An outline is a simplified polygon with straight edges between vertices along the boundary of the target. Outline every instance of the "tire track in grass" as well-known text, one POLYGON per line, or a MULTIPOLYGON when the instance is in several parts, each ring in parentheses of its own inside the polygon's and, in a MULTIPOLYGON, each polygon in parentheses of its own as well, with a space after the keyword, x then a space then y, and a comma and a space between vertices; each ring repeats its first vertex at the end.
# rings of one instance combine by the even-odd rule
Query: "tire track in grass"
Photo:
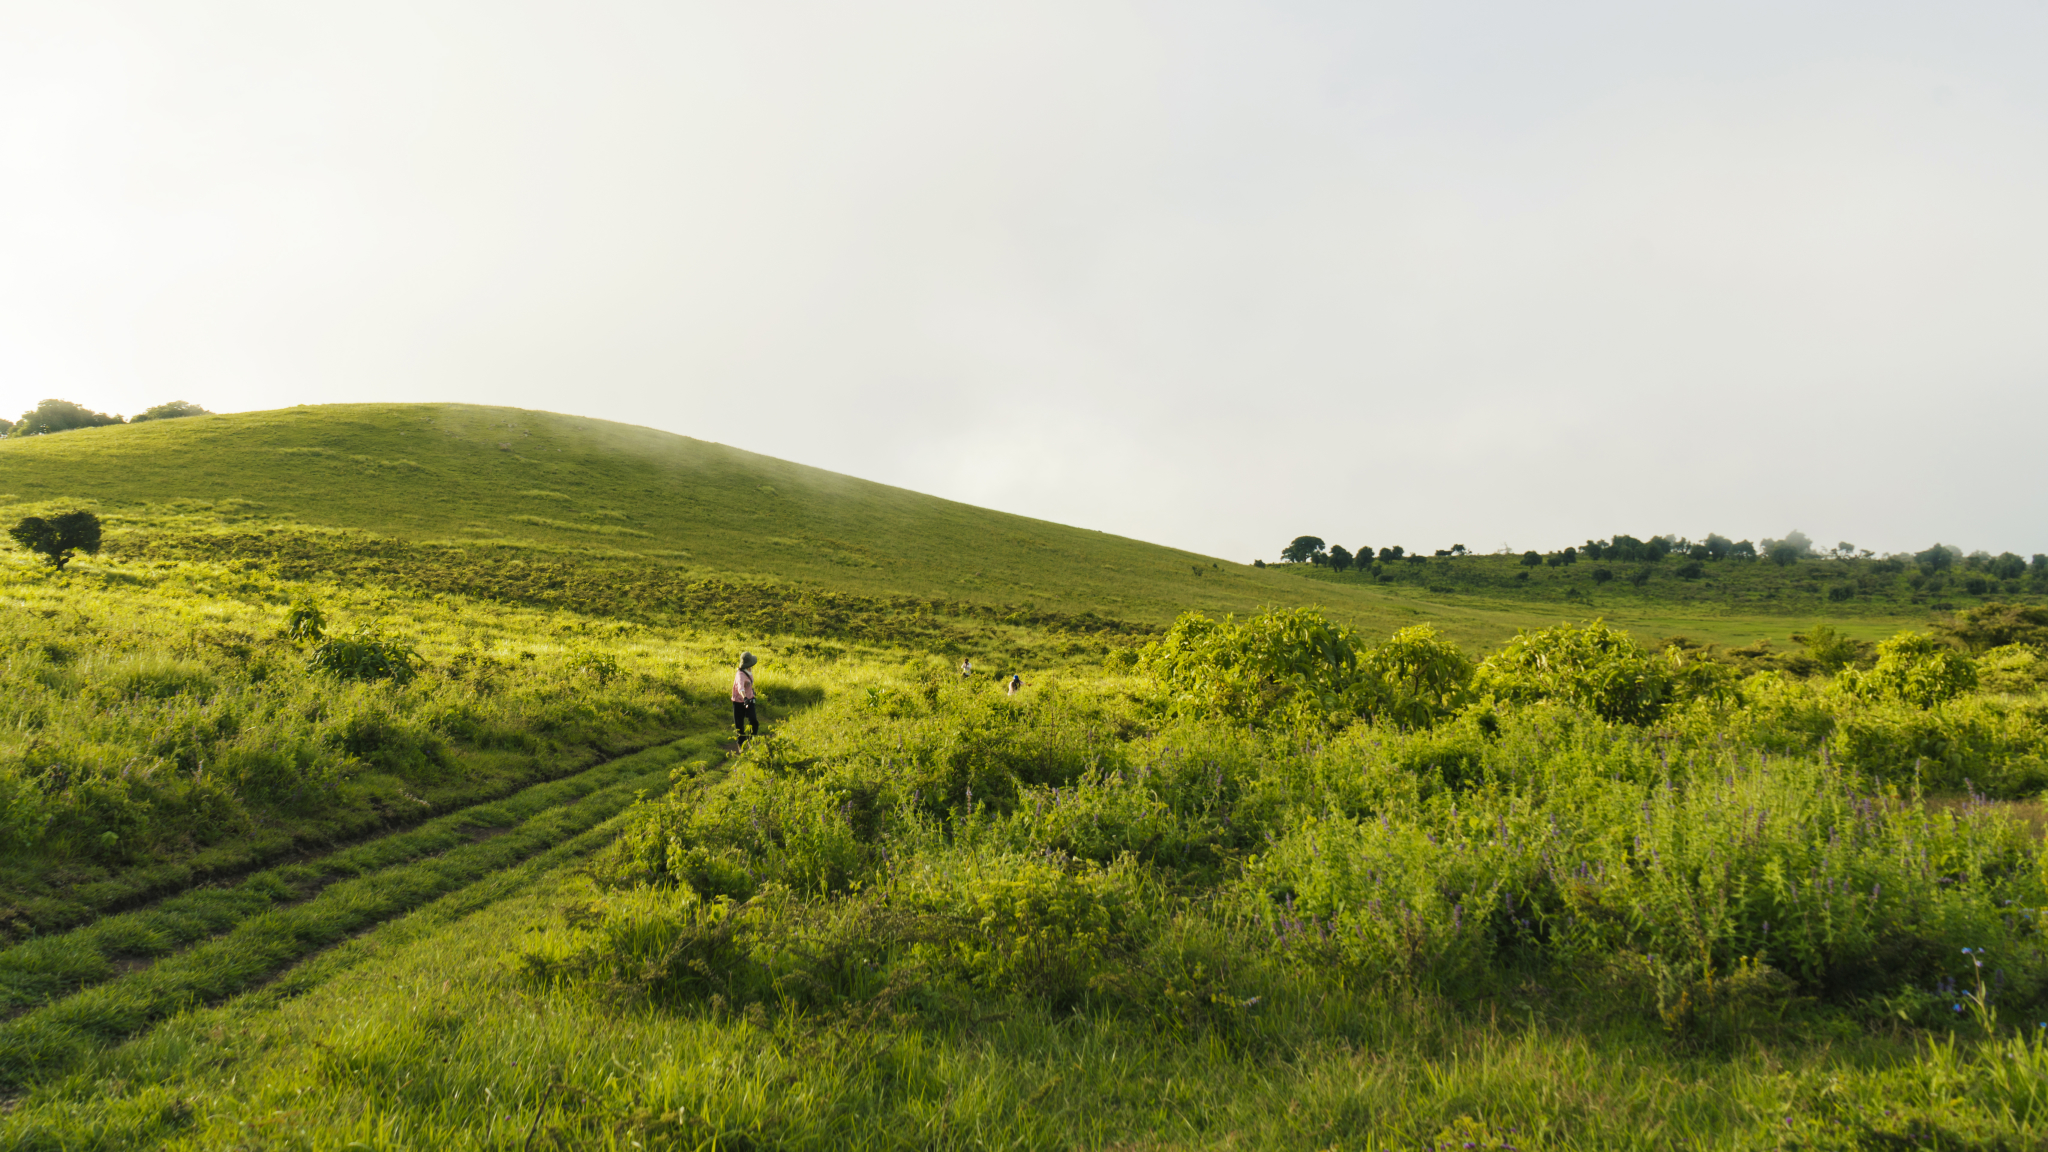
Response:
MULTIPOLYGON (((111 877, 87 883, 56 899, 65 907, 37 912, 43 926, 36 930, 52 935, 80 927, 107 916, 147 906, 205 885, 226 886, 261 869, 271 868, 412 829, 434 819, 504 799, 534 785, 568 779, 621 758, 673 743, 677 736, 656 743, 615 752, 598 751, 598 759, 556 775, 550 767, 539 780, 494 782, 460 797, 438 797, 423 810, 397 816, 355 814, 360 818, 336 832, 281 833, 261 830, 231 848, 216 846, 191 857, 140 866, 111 877)), ((26 939, 12 923, 0 924, 0 943, 26 939)))
POLYGON ((397 833, 252 875, 235 886, 190 890, 141 909, 108 916, 87 926, 0 949, 0 1020, 56 998, 147 967, 154 960, 198 941, 228 931, 251 917, 310 898, 329 884, 401 864, 436 856, 468 843, 505 834, 537 814, 576 800, 642 770, 647 756, 676 761, 707 750, 714 737, 698 736, 609 760, 569 777, 532 785, 516 794, 471 806, 397 833))
POLYGON ((100 1046, 132 1036, 172 1013, 262 986, 303 959, 393 917, 412 910, 556 848, 577 844, 586 852, 598 842, 584 839, 627 808, 641 789, 666 789, 674 757, 644 753, 614 763, 638 761, 640 767, 574 804, 541 811, 503 835, 458 846, 436 855, 331 883, 308 901, 255 914, 220 936, 160 960, 150 968, 110 980, 0 1024, 0 1087, 16 1088, 73 1070, 100 1046))

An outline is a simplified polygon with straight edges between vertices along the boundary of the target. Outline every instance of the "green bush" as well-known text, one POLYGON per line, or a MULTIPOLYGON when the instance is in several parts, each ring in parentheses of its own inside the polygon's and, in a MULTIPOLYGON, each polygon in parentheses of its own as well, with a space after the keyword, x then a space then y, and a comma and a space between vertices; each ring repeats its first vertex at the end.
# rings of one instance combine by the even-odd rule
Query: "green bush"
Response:
POLYGON ((1878 644, 1876 661, 1870 671, 1852 675, 1847 681, 1853 691, 1868 698, 1895 700, 1925 708, 1953 699, 1976 687, 1976 668, 1967 656, 1943 645, 1929 635, 1909 631, 1900 633, 1878 644))
MULTIPOLYGON (((1948 816, 1922 810, 1910 795, 1916 758, 1923 787, 2031 789, 2048 782, 2042 754, 2048 706, 1972 697, 1925 709, 1766 672, 1736 685, 1729 700, 1682 696, 1656 736, 1596 709, 1602 669, 1580 667, 1596 691, 1561 688, 1522 702, 1499 695, 1424 728, 1361 721, 1342 731, 1248 726, 1230 716, 1184 717, 1150 732, 1117 707, 1062 686, 1027 704, 924 676, 866 686, 903 706, 884 723, 864 686, 791 722, 772 751, 752 749, 721 779, 647 807, 598 874, 607 889, 555 970, 630 983, 652 971, 686 999, 741 995, 820 1007, 870 999, 941 1012, 954 994, 1133 1013, 1165 1027, 1240 1031, 1257 1023, 1247 1004, 1279 989, 1417 986, 1459 998, 1571 972, 1690 1042, 1717 1043, 1777 1020, 1796 996, 1870 1005, 1941 985, 1965 942, 2012 956, 2001 996, 2041 1003, 2048 963, 2024 958, 2031 928, 2009 909, 2048 904, 2038 847, 1981 807, 1948 816), (993 715, 999 700, 1008 758, 980 760, 982 781, 934 806, 923 792, 993 715), (1026 781, 1033 759, 1082 751, 1078 766, 1026 781)), ((1623 661, 1671 661, 1609 642, 1623 661)))
POLYGON ((9 530, 9 535, 24 549, 41 556, 51 567, 61 570, 67 565, 74 552, 81 551, 94 556, 101 550, 102 534, 100 521, 94 513, 80 510, 66 513, 47 519, 35 516, 25 517, 9 530))
POLYGON ((367 681, 388 680, 401 685, 409 683, 418 675, 419 657, 417 651, 403 641, 387 636, 370 625, 361 625, 352 635, 325 638, 311 654, 307 665, 310 670, 329 673, 345 680, 367 681))
POLYGON ((1581 704, 1608 720, 1641 725, 1657 721, 1674 698, 1671 660, 1638 644, 1631 636, 1596 620, 1583 626, 1560 625, 1534 632, 1522 631, 1479 665, 1473 684, 1476 691, 1514 702, 1555 699, 1581 704))
POLYGON ((131 418, 131 423, 170 419, 213 414, 197 404, 179 400, 153 406, 131 418))
POLYGON ((1276 609, 1241 620, 1229 616, 1219 622, 1196 613, 1182 614, 1164 637, 1144 647, 1138 666, 1158 680, 1172 715, 1193 719, 1216 718, 1257 726, 1339 726, 1362 718, 1381 718, 1412 726, 1428 725, 1454 712, 1464 701, 1472 665, 1454 646, 1426 625, 1404 629, 1378 648, 1366 649, 1352 630, 1331 624, 1313 609, 1276 609))

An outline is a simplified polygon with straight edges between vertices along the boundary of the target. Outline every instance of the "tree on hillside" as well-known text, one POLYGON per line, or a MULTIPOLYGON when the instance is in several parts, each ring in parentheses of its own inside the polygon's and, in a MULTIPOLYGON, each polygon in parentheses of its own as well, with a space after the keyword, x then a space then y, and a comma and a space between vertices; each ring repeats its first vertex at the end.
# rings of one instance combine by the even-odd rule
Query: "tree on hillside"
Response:
POLYGON ((2004 552, 1988 563, 1987 569, 1992 575, 2002 580, 2018 579, 2026 573, 2027 562, 2014 553, 2004 552))
POLYGON ((1391 547, 1384 547, 1379 550, 1378 557, 1381 562, 1388 562, 1401 559, 1405 555, 1405 550, 1401 545, 1391 547))
POLYGON ((1340 572, 1348 570, 1353 564, 1353 555, 1341 545, 1334 545, 1329 548, 1328 555, 1328 563, 1334 569, 1340 572))
POLYGON ((1780 566, 1787 566, 1814 555, 1813 543, 1802 531, 1794 530, 1781 540, 1765 539, 1761 546, 1764 556, 1780 566))
POLYGON ((1326 545, 1322 539, 1312 536, 1304 535, 1296 538, 1281 551, 1281 559, 1290 563, 1309 563, 1325 555, 1326 545))
POLYGON ((131 423, 203 415, 212 415, 210 411, 198 405, 178 400, 154 406, 131 418, 131 423))
POLYGON ((59 570, 63 569, 75 550, 97 555, 101 545, 101 524, 95 513, 80 510, 62 514, 48 519, 32 516, 22 519, 8 534, 23 548, 44 557, 46 563, 59 570))
POLYGON ((1534 550, 1524 551, 1518 562, 1525 567, 1534 567, 1543 563, 1543 556, 1534 550))
POLYGON ((1944 571, 1952 567, 1960 553, 1960 549, 1938 543, 1929 548, 1913 554, 1913 558, 1923 573, 1930 575, 1944 571))
POLYGON ((124 422, 121 417, 91 411, 71 402, 57 399, 45 399, 35 408, 25 413, 7 432, 8 437, 21 437, 46 434, 80 428, 120 424, 124 422))

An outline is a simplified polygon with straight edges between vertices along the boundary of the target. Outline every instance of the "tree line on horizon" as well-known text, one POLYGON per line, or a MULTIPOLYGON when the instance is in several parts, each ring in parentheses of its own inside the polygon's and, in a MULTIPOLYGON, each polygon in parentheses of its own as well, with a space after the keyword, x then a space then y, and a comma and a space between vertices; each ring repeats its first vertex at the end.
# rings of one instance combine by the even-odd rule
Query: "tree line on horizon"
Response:
MULTIPOLYGON (((1937 542, 1925 550, 1881 556, 1845 541, 1823 550, 1805 534, 1795 529, 1782 539, 1734 540, 1712 532, 1699 542, 1682 537, 1659 535, 1644 541, 1624 533, 1547 553, 1530 550, 1519 553, 1518 562, 1525 567, 1573 565, 1581 560, 1655 564, 1674 554, 1694 563, 1729 560, 1764 561, 1786 567, 1807 559, 1870 560, 1900 572, 1910 564, 1929 576, 1955 569, 1984 572, 1997 579, 2017 579, 2029 573, 2048 576, 2048 554, 2036 554, 2029 560, 2009 551, 1994 556, 1986 551, 1964 552, 1961 548, 1937 542)), ((1280 553, 1282 563, 1330 567, 1333 571, 1362 570, 1406 560, 1411 562, 1476 555, 1460 543, 1434 551, 1433 556, 1408 552, 1401 546, 1379 547, 1361 546, 1356 552, 1309 534, 1295 537, 1280 553)), ((1500 555, 1515 555, 1505 547, 1500 555)))
POLYGON ((0 436, 15 438, 48 434, 84 428, 213 414, 199 405, 181 400, 156 405, 130 418, 93 411, 72 401, 57 399, 46 399, 13 422, 0 417, 0 436))

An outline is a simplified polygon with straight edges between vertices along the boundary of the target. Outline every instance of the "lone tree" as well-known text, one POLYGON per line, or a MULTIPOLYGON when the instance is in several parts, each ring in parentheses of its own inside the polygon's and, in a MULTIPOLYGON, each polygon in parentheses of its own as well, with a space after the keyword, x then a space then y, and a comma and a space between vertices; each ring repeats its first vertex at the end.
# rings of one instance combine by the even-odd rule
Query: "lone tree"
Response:
POLYGON ((1305 535, 1296 538, 1282 550, 1281 559, 1291 563, 1305 563, 1314 562, 1325 554, 1326 544, 1321 538, 1305 535))
POLYGON ((62 514, 48 519, 32 516, 22 519, 8 534, 25 549, 43 556, 54 569, 63 570, 75 550, 97 555, 101 546, 101 524, 95 513, 80 510, 62 514))

